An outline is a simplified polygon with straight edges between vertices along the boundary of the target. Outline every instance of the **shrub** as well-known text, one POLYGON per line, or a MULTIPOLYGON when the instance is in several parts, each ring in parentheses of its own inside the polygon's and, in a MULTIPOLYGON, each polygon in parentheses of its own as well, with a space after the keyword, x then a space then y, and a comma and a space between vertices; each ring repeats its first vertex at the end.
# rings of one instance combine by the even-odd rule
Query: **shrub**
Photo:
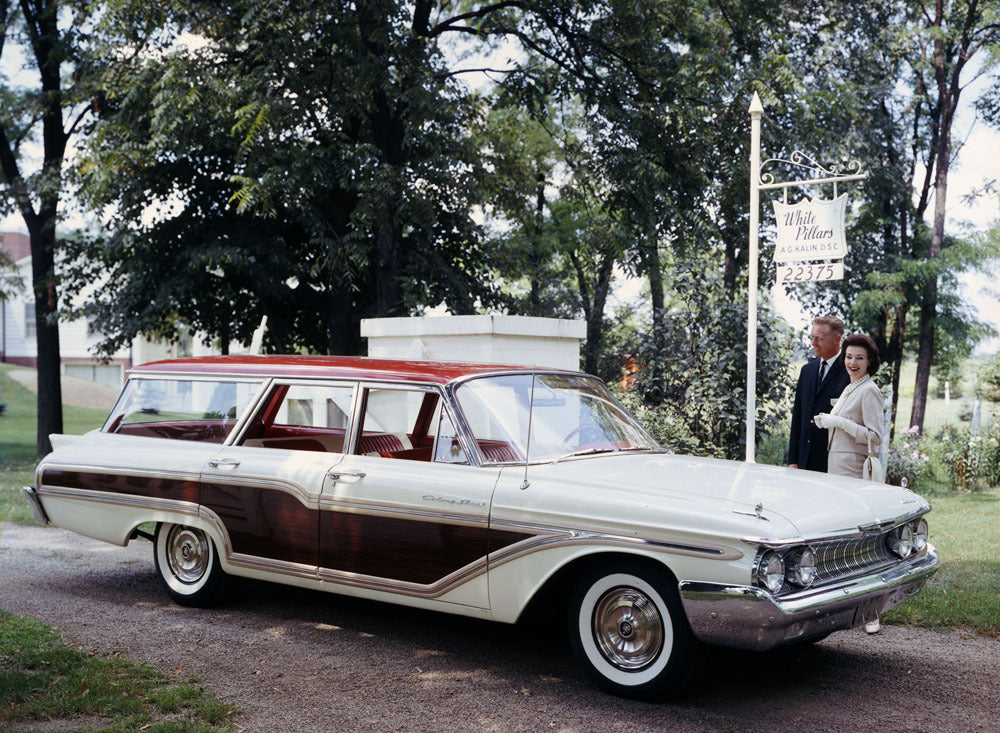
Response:
POLYGON ((907 487, 914 490, 925 481, 931 471, 931 459, 919 435, 919 431, 913 428, 902 431, 903 442, 890 447, 887 454, 886 477, 886 482, 893 485, 902 486, 905 477, 907 487))
POLYGON ((1000 486, 1000 421, 995 421, 982 429, 980 433, 982 456, 980 462, 980 478, 985 487, 991 488, 1000 486))
POLYGON ((1000 485, 1000 422, 994 422, 983 427, 977 434, 973 435, 970 429, 946 425, 940 432, 937 437, 940 444, 944 461, 950 475, 953 489, 973 491, 1000 485))
POLYGON ((688 427, 684 418, 668 405, 646 405, 636 390, 632 389, 615 390, 617 398, 622 404, 658 442, 662 446, 673 453, 715 457, 721 457, 721 450, 709 443, 703 443, 688 427))

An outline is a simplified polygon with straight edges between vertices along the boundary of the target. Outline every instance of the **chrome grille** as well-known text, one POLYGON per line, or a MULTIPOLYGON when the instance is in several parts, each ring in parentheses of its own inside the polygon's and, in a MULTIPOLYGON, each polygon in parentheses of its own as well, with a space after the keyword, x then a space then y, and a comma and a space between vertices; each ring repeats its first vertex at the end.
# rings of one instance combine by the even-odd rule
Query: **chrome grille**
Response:
POLYGON ((856 538, 823 542, 812 545, 817 557, 817 584, 850 577, 883 566, 891 564, 897 559, 888 549, 885 534, 870 534, 856 538))

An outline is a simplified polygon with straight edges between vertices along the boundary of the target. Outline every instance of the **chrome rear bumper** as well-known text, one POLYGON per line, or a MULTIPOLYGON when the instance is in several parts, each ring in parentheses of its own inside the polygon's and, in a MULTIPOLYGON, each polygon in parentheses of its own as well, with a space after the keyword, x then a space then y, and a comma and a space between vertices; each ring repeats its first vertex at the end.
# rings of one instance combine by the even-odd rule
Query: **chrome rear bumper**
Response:
POLYGON ((43 507, 35 489, 33 487, 25 486, 22 489, 22 493, 29 502, 34 520, 38 523, 44 525, 48 525, 50 521, 43 507))
POLYGON ((921 554, 880 572, 816 589, 809 589, 777 599, 761 588, 690 581, 681 582, 679 586, 684 609, 695 635, 705 643, 751 650, 763 650, 824 635, 833 631, 855 627, 873 619, 918 592, 940 564, 934 547, 929 545, 921 554))

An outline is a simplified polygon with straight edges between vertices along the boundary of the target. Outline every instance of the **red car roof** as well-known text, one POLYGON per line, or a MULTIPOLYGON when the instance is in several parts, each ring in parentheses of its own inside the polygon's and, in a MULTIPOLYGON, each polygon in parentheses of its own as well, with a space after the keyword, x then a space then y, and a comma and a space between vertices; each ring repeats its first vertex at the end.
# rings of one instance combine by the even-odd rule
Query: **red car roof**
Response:
MULTIPOLYGON (((430 382, 444 384, 459 378, 488 373, 531 370, 530 366, 408 360, 342 356, 279 355, 230 355, 176 359, 151 362, 133 367, 129 373, 140 374, 146 372, 171 372, 275 377, 279 376, 325 378, 336 377, 358 379, 370 378, 417 382, 430 382)), ((541 371, 565 371, 543 367, 541 371)))

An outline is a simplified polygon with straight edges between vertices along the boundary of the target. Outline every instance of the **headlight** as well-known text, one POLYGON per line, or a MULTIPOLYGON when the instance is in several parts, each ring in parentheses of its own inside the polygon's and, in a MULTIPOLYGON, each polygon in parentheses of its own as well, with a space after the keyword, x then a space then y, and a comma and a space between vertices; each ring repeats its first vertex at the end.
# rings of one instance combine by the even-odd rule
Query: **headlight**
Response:
POLYGON ((809 587, 815 580, 817 575, 816 556, 813 550, 808 547, 802 547, 794 550, 788 554, 787 575, 789 582, 802 587, 809 587))
POLYGON ((926 548, 928 540, 928 524, 926 520, 922 518, 912 524, 913 530, 913 548, 915 552, 921 552, 926 548))
POLYGON ((891 531, 888 536, 889 549, 901 558, 905 558, 909 556, 913 550, 914 544, 914 533, 910 524, 903 524, 891 531))
POLYGON ((768 551, 760 559, 757 569, 757 579, 760 584, 772 593, 779 592, 783 584, 785 571, 784 563, 780 555, 776 552, 772 551, 768 551))

